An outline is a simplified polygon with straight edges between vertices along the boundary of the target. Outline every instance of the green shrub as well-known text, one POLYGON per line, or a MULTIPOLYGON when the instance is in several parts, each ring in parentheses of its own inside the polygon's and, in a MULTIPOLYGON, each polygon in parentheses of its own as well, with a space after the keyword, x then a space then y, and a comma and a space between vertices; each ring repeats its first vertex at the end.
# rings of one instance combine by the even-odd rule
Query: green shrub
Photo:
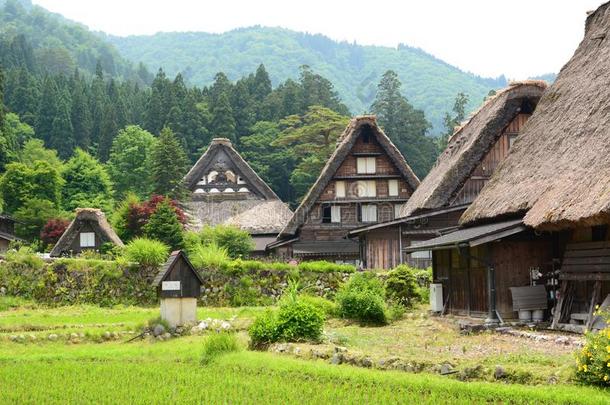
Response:
POLYGON ((263 349, 270 344, 280 340, 280 335, 278 332, 277 317, 276 313, 269 309, 258 316, 256 318, 248 330, 250 338, 250 347, 254 349, 263 349))
POLYGON ((325 298, 316 296, 308 295, 300 295, 298 299, 302 302, 313 306, 317 308, 327 319, 339 316, 339 306, 334 302, 325 298))
POLYGON ((296 302, 288 303, 280 306, 277 321, 277 331, 282 340, 290 342, 301 341, 319 341, 323 328, 324 320, 324 316, 321 310, 310 304, 297 300, 296 302))
MULTIPOLYGON (((583 383, 591 385, 597 385, 606 387, 610 387, 610 326, 596 333, 591 332, 587 332, 585 336, 586 342, 584 346, 576 355, 577 369, 576 374, 576 378, 583 383)), ((606 319, 610 318, 605 314, 606 319)))
POLYGON ((387 298, 400 305, 401 305, 408 309, 421 300, 417 278, 416 274, 417 270, 405 265, 401 265, 389 272, 385 285, 387 298))
POLYGON ((229 265, 230 259, 226 248, 218 246, 216 243, 212 243, 207 246, 199 245, 193 251, 189 253, 189 257, 194 266, 199 269, 210 268, 220 270, 226 270, 228 265, 229 265))
POLYGON ((230 332, 221 332, 210 335, 204 340, 201 362, 204 365, 211 363, 217 357, 224 354, 238 351, 240 348, 235 334, 230 332))
POLYGON ((239 227, 224 225, 219 225, 215 226, 204 226, 202 230, 199 233, 200 242, 205 246, 212 244, 215 244, 226 249, 230 258, 234 259, 243 257, 247 257, 254 248, 254 243, 252 238, 249 233, 238 228, 239 227))
POLYGON ((141 238, 135 238, 125 246, 124 253, 124 257, 128 260, 139 264, 146 267, 158 267, 166 261, 169 253, 169 247, 163 243, 156 240, 141 238))
POLYGON ((326 261, 320 260, 322 261, 308 261, 302 262, 298 264, 298 268, 300 271, 304 271, 322 273, 338 272, 349 273, 353 273, 355 270, 355 266, 347 264, 337 264, 332 262, 326 261))
POLYGON ((380 324, 385 324, 388 320, 387 309, 384 301, 385 291, 383 285, 374 273, 366 272, 353 274, 350 278, 339 290, 336 296, 336 300, 339 305, 340 315, 345 318, 357 320, 361 322, 380 324))
POLYGON ((158 203, 154 212, 150 217, 143 229, 144 233, 147 237, 161 241, 174 249, 182 248, 184 244, 183 237, 183 227, 174 208, 171 204, 171 200, 167 198, 158 203))
POLYGON ((32 249, 26 246, 23 246, 16 250, 9 250, 6 254, 4 259, 14 265, 25 268, 35 270, 42 269, 44 262, 32 249))

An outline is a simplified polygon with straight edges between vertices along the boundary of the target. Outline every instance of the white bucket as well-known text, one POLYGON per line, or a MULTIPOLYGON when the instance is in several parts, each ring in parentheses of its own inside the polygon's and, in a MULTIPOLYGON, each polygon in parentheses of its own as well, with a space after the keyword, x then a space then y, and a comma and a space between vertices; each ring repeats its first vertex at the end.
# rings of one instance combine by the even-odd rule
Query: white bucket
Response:
POLYGON ((542 322, 544 319, 544 313, 545 311, 541 309, 537 309, 532 312, 532 318, 534 322, 542 322))
POLYGON ((520 321, 529 322, 532 320, 532 311, 528 310, 520 310, 519 313, 519 319, 520 321))

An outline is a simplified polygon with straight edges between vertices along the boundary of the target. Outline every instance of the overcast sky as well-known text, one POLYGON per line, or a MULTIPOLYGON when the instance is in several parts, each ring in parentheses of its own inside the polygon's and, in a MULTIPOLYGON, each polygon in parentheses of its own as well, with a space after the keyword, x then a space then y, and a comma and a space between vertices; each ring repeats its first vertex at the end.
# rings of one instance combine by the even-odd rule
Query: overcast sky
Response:
POLYGON ((324 34, 336 40, 395 47, 399 42, 419 47, 451 64, 483 76, 495 76, 505 74, 512 79, 520 79, 539 74, 558 71, 572 55, 583 35, 586 12, 602 4, 602 0, 405 0, 343 1, 321 0, 171 0, 33 0, 34 3, 82 23, 93 29, 117 35, 150 34, 162 31, 201 31, 218 33, 241 27, 256 25, 279 26, 295 30, 324 34))

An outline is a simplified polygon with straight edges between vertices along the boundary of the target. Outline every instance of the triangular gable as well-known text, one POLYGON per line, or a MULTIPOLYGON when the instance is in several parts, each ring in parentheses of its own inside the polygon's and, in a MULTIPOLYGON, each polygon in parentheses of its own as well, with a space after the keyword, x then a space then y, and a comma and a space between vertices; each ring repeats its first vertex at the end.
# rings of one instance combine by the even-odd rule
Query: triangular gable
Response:
POLYGON ((172 252, 165 264, 161 267, 157 275, 153 281, 153 285, 158 287, 173 268, 176 262, 180 260, 184 260, 190 270, 194 273, 196 277, 202 284, 204 283, 202 279, 186 255, 181 249, 176 251, 172 252))
POLYGON ((503 131, 519 112, 524 101, 537 103, 547 86, 545 82, 533 80, 512 83, 489 99, 474 113, 468 121, 457 128, 448 143, 447 147, 437 159, 436 164, 423 180, 418 188, 401 210, 401 217, 411 216, 429 210, 450 206, 452 200, 457 194, 479 164, 500 137, 503 131))
POLYGON ((327 161, 318 178, 305 196, 289 222, 279 235, 280 239, 296 234, 297 231, 304 222, 307 216, 325 188, 334 176, 339 168, 351 151, 363 127, 367 126, 371 128, 373 134, 401 175, 413 191, 419 186, 419 180, 406 161, 398 149, 378 126, 376 120, 376 116, 359 116, 352 119, 341 136, 339 138, 337 147, 331 156, 327 161))
POLYGON ((80 232, 86 222, 90 225, 97 236, 103 241, 112 243, 118 246, 124 246, 121 240, 108 223, 102 211, 98 209, 88 208, 79 208, 76 212, 76 216, 62 235, 51 251, 50 256, 54 257, 61 256, 62 253, 68 250, 74 240, 80 232))
POLYGON ((250 191, 260 196, 261 198, 269 200, 279 200, 278 196, 272 190, 258 175, 233 147, 230 140, 223 138, 214 138, 208 148, 186 175, 183 180, 184 185, 190 190, 194 189, 197 183, 202 177, 206 173, 216 164, 218 155, 222 155, 227 157, 238 172, 238 174, 244 178, 249 185, 250 191))

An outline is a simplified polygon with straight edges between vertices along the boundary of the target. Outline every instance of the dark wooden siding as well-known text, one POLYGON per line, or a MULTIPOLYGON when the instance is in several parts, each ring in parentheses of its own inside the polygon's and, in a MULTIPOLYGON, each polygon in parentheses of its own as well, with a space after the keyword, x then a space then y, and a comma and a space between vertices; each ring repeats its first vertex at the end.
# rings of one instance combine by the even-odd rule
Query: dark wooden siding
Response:
POLYGON ((452 205, 458 205, 472 202, 476 198, 491 176, 499 164, 507 157, 509 152, 511 139, 517 136, 531 115, 529 114, 518 114, 503 131, 501 135, 492 147, 477 166, 469 178, 464 184, 452 201, 452 205))
POLYGON ((201 288, 199 279, 195 275, 186 261, 180 256, 173 264, 164 278, 163 281, 181 281, 181 291, 164 291, 160 285, 159 288, 159 294, 161 298, 180 298, 191 297, 198 298, 201 294, 201 288))
POLYGON ((105 241, 101 238, 98 232, 96 232, 96 228, 90 223, 88 221, 84 221, 81 228, 73 240, 70 246, 70 250, 75 253, 79 253, 85 250, 100 250, 102 246, 105 241), (81 248, 80 243, 80 233, 86 233, 89 232, 93 232, 95 235, 95 246, 91 247, 81 248))

